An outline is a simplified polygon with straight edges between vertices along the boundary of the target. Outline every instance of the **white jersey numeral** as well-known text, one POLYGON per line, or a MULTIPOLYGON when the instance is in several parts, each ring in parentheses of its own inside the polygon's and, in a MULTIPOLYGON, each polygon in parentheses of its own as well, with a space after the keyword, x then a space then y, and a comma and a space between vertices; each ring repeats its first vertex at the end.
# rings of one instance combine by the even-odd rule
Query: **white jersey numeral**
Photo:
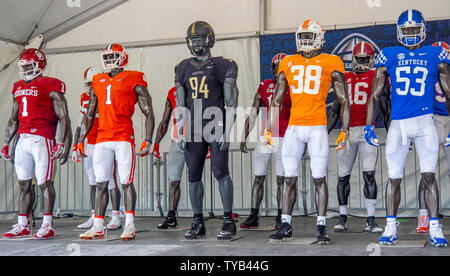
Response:
POLYGON ((27 107, 27 99, 28 98, 24 97, 22 99, 23 106, 22 117, 26 117, 28 116, 27 107))
POLYGON ((443 92, 439 83, 438 81, 435 85, 435 91, 436 93, 435 100, 440 103, 446 103, 446 98, 443 92))
POLYGON ((291 90, 293 94, 300 94, 304 92, 307 94, 312 94, 314 95, 319 93, 319 91, 321 80, 321 72, 322 68, 317 65, 310 65, 305 68, 303 65, 295 65, 291 67, 291 73, 298 71, 298 73, 294 74, 293 78, 297 83, 297 88, 295 85, 291 85, 291 90), (313 88, 311 88, 311 82, 315 82, 313 88))
POLYGON ((367 90, 369 87, 368 83, 364 82, 357 82, 354 87, 354 93, 352 93, 352 84, 350 83, 348 84, 348 88, 350 99, 350 103, 353 104, 364 105, 366 104, 368 99, 368 95, 367 90), (362 91, 361 88, 364 88, 366 91, 362 91), (352 94, 354 98, 352 100, 352 94))
POLYGON ((396 89, 396 93, 399 95, 407 95, 409 91, 413 96, 420 96, 424 95, 425 91, 425 81, 427 77, 428 73, 427 69, 423 67, 415 67, 413 71, 413 75, 414 74, 422 73, 422 77, 417 77, 415 80, 416 83, 420 84, 420 88, 418 92, 413 88, 410 89, 410 82, 411 76, 403 77, 403 73, 407 74, 405 75, 410 75, 411 71, 411 67, 409 66, 402 66, 404 67, 400 67, 396 68, 396 81, 400 83, 404 83, 404 91, 399 88, 396 89))
POLYGON ((111 99, 111 90, 112 84, 109 84, 106 88, 106 92, 107 92, 105 104, 107 105, 111 105, 112 104, 111 99))

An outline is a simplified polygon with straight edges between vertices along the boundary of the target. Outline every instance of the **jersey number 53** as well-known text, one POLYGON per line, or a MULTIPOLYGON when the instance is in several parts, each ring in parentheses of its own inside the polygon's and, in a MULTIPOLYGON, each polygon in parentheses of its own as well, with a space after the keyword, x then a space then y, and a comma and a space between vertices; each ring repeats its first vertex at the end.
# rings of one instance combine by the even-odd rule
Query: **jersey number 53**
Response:
POLYGON ((397 83, 404 83, 404 89, 396 88, 396 93, 399 95, 407 95, 409 91, 413 96, 420 96, 424 95, 425 91, 425 81, 427 77, 428 73, 427 69, 423 67, 415 67, 412 71, 413 74, 416 75, 421 73, 422 77, 416 77, 415 80, 416 83, 420 84, 420 88, 417 92, 414 88, 410 87, 410 81, 413 80, 413 76, 411 76, 411 66, 404 66, 402 67, 397 67, 395 72, 396 78, 397 83))

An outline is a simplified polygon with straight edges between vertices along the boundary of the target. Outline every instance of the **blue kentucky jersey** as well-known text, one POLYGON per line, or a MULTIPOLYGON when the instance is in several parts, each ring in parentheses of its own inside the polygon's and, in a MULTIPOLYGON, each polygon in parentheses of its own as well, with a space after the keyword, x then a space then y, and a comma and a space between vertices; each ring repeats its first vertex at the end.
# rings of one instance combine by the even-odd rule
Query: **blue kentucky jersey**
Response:
POLYGON ((444 116, 449 116, 447 108, 446 99, 445 95, 444 95, 440 85, 438 81, 434 86, 435 90, 435 98, 433 110, 433 113, 439 115, 444 116))
POLYGON ((450 63, 449 55, 444 48, 433 46, 424 46, 414 50, 410 50, 402 46, 384 48, 377 57, 375 67, 386 66, 391 86, 392 119, 395 120, 405 119, 432 113, 435 100, 435 85, 438 81, 438 64, 442 62, 450 63))

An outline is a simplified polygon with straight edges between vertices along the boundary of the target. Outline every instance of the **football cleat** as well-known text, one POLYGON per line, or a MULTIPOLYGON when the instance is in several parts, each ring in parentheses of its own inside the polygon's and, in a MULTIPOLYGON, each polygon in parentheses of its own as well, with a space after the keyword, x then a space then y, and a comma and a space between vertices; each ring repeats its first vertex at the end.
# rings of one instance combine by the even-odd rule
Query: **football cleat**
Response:
POLYGON ((325 225, 317 225, 317 243, 320 244, 329 244, 330 240, 330 239, 327 232, 327 226, 325 225))
POLYGON ((107 229, 110 230, 116 230, 122 227, 122 223, 119 216, 117 215, 118 216, 113 215, 115 216, 111 216, 111 219, 107 225, 107 229))
POLYGON ((247 229, 252 229, 257 228, 259 224, 258 221, 259 219, 257 214, 251 213, 247 219, 244 222, 240 224, 240 228, 247 229))
POLYGON ((427 233, 429 229, 429 217, 427 216, 419 216, 418 219, 418 224, 416 228, 416 232, 419 233, 427 233))
POLYGON ((103 227, 96 228, 95 223, 89 230, 84 233, 79 235, 80 239, 84 239, 88 240, 95 239, 100 239, 104 237, 104 232, 103 227))
POLYGON ((206 234, 206 230, 203 219, 200 219, 194 218, 194 221, 192 222, 191 229, 187 232, 185 233, 184 237, 189 240, 194 239, 196 239, 204 237, 206 234))
POLYGON ((341 215, 340 214, 338 223, 334 226, 334 232, 342 232, 346 230, 347 230, 347 216, 345 215, 341 215))
POLYGON ((270 235, 269 237, 269 241, 272 242, 280 242, 291 241, 293 237, 292 232, 292 227, 289 223, 285 222, 282 222, 279 227, 279 228, 275 233, 270 235))
POLYGON ((368 216, 365 225, 365 231, 373 233, 379 233, 383 231, 383 230, 375 221, 375 217, 371 216, 369 218, 368 216))
POLYGON ((233 239, 233 238, 236 233, 237 232, 235 223, 233 219, 231 218, 225 218, 224 221, 223 226, 217 237, 218 240, 228 240, 233 239))
POLYGON ((435 227, 430 227, 430 242, 432 246, 437 247, 446 247, 448 246, 448 242, 445 238, 442 231, 442 225, 439 225, 435 227))
POLYGON ((393 223, 389 223, 387 224, 383 233, 379 240, 379 243, 383 245, 392 245, 396 243, 397 243, 398 237, 397 226, 400 224, 397 222, 393 223))
POLYGON ((160 229, 176 228, 177 226, 177 221, 175 216, 167 216, 167 217, 163 222, 163 223, 157 225, 157 228, 160 229))
POLYGON ((42 225, 38 231, 34 236, 35 239, 38 240, 44 240, 53 239, 54 237, 54 232, 52 228, 51 224, 46 223, 42 225))
POLYGON ((30 232, 29 225, 27 225, 15 224, 10 231, 3 234, 2 233, 2 238, 13 239, 13 238, 17 238, 26 237, 30 235, 30 232))
POLYGON ((94 220, 91 216, 87 221, 77 226, 77 229, 89 229, 93 226, 94 222, 94 220))
POLYGON ((124 230, 120 237, 122 241, 123 240, 131 240, 135 238, 135 227, 134 223, 130 222, 125 225, 124 230))

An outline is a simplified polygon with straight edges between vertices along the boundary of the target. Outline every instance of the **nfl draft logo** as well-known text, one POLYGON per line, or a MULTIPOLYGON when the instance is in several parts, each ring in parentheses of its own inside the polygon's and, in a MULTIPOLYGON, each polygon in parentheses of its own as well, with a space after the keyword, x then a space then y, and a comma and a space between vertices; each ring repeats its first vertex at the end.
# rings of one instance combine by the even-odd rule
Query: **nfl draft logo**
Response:
POLYGON ((356 44, 362 41, 370 43, 374 47, 375 51, 375 59, 377 54, 381 51, 379 47, 368 37, 360 33, 354 33, 350 35, 341 40, 341 41, 333 50, 331 54, 334 54, 340 56, 344 63, 345 69, 347 71, 352 71, 352 50, 356 44))

